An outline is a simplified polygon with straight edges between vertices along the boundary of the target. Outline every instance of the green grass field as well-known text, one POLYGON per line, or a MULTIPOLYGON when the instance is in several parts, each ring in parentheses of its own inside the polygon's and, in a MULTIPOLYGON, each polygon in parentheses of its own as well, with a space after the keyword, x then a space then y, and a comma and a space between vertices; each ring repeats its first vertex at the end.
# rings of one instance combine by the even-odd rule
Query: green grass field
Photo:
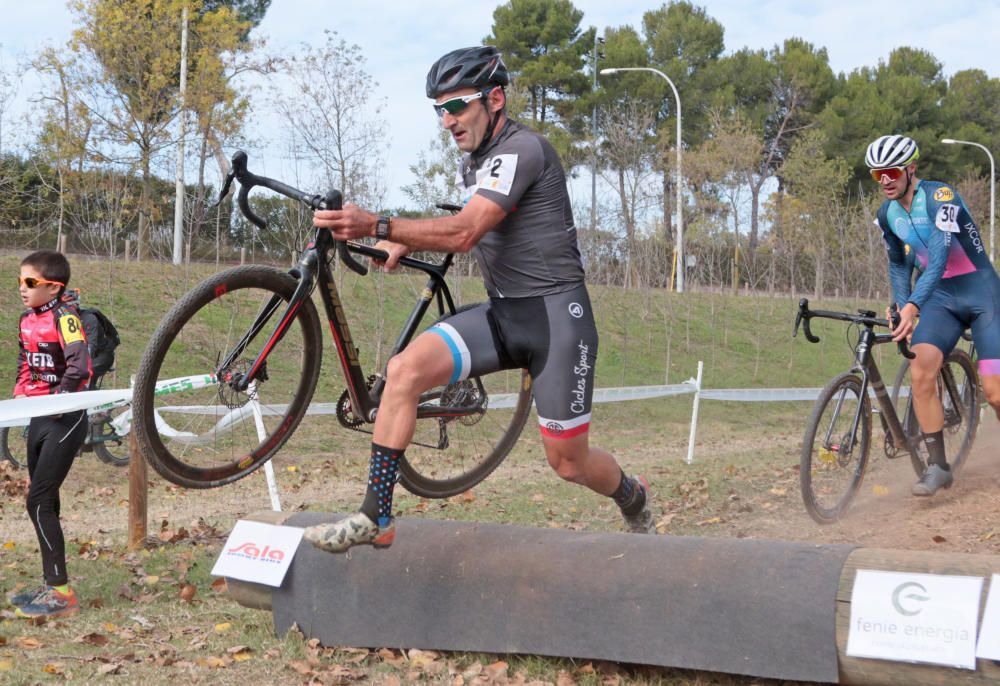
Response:
MULTIPOLYGON (((252 477, 218 491, 188 491, 151 478, 149 514, 152 541, 145 551, 127 551, 123 529, 127 507, 126 474, 84 455, 71 473, 64 504, 71 571, 86 610, 76 617, 35 627, 0 613, 0 683, 93 683, 116 674, 120 683, 398 683, 418 680, 433 683, 673 684, 689 686, 771 683, 764 680, 543 658, 322 648, 295 635, 275 639, 268 614, 240 607, 212 588, 211 567, 227 531, 239 517, 268 507, 262 480, 252 477), (192 602, 181 599, 187 585, 197 590, 192 602)), ((843 325, 817 322, 820 346, 790 337, 798 298, 591 288, 601 334, 597 387, 678 383, 696 375, 698 360, 704 361, 704 388, 818 387, 851 364, 853 356, 843 325)), ((776 499, 797 498, 797 443, 811 404, 702 402, 695 465, 685 465, 692 396, 595 405, 593 439, 654 481, 668 533, 705 535, 706 525, 749 503, 766 509, 776 499)), ((470 496, 430 502, 402 492, 397 497, 398 514, 607 531, 618 530, 618 514, 604 501, 555 478, 546 466, 532 420, 508 461, 470 496)), ((126 386, 161 317, 195 282, 216 271, 214 265, 141 264, 74 259, 72 285, 81 288, 83 303, 100 307, 115 323, 122 337, 116 375, 105 386, 126 386)), ((345 510, 356 505, 363 491, 368 436, 341 430, 333 417, 308 418, 275 461, 285 509, 345 510)), ((424 282, 420 277, 337 274, 346 310, 365 367, 380 366, 424 282)), ((2 467, 0 471, 0 569, 3 592, 36 580, 37 548, 23 509, 23 474, 2 467)), ((17 353, 17 318, 22 309, 15 285, 19 257, 0 256, 0 276, 10 287, 0 292, 0 350, 11 389, 17 353)), ((334 402, 344 387, 328 335, 317 401, 334 402)), ((455 299, 468 304, 484 297, 479 280, 463 279, 455 299)), ((879 303, 826 301, 814 305, 828 309, 883 308, 879 303)), ((888 375, 896 369, 895 351, 882 346, 888 375)))

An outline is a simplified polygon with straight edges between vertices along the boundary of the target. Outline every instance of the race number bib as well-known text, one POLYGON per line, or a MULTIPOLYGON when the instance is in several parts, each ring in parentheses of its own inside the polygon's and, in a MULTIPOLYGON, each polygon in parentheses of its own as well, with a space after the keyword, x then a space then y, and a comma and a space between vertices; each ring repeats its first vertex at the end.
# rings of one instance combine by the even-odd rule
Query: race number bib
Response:
POLYGON ((59 323, 60 329, 64 342, 67 344, 85 340, 81 321, 76 315, 68 315, 61 317, 59 323))
POLYGON ((942 204, 939 209, 935 219, 935 224, 938 229, 951 233, 958 233, 960 229, 957 218, 960 209, 958 205, 952 204, 942 204))
POLYGON ((515 175, 518 158, 518 154, 501 154, 488 159, 477 172, 477 184, 478 188, 494 191, 506 195, 510 193, 515 175))

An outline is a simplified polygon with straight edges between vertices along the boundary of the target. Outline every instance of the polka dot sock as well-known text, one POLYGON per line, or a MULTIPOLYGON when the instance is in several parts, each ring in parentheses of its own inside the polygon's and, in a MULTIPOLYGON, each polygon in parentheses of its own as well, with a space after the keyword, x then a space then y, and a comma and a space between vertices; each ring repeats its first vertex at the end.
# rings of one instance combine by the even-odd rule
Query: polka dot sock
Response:
POLYGON ((360 510, 380 526, 386 526, 392 518, 392 500, 399 467, 399 463, 404 454, 404 450, 398 450, 372 443, 372 449, 368 484, 365 499, 360 510))

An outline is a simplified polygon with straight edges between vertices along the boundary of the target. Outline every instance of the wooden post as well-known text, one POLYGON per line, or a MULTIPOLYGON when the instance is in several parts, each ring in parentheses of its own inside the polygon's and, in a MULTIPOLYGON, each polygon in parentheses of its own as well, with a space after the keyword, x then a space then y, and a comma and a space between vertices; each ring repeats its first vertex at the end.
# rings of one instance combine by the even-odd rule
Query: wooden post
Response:
POLYGON ((142 547, 147 535, 147 497, 148 493, 147 478, 147 467, 138 447, 134 426, 129 433, 129 484, 128 549, 134 550, 142 547))
POLYGON ((241 246, 240 251, 240 265, 241 265, 245 264, 246 258, 246 248, 241 246))
POLYGON ((124 262, 128 262, 130 258, 131 248, 131 239, 125 239, 124 256, 124 262))

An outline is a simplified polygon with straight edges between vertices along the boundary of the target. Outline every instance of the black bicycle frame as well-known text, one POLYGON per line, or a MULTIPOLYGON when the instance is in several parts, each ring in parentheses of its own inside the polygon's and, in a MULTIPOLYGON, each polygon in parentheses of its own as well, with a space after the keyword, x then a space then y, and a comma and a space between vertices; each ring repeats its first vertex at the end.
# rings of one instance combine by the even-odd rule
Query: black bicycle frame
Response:
MULTIPOLYGON (((367 274, 367 266, 351 257, 353 253, 385 261, 389 253, 364 244, 334 240, 329 230, 317 229, 313 240, 303 253, 297 266, 287 272, 299 281, 279 320, 248 371, 242 374, 218 374, 220 380, 242 391, 265 370, 267 357, 288 330, 302 305, 311 295, 314 287, 318 287, 336 347, 355 415, 369 422, 374 420, 384 386, 384 374, 377 377, 370 391, 330 267, 330 252, 335 251, 347 267, 362 275, 367 274)), ((444 277, 454 258, 450 253, 438 264, 405 256, 398 261, 400 265, 426 273, 429 277, 387 360, 408 346, 432 301, 437 300, 440 315, 455 313, 455 304, 444 277)), ((222 197, 226 195, 233 177, 240 181, 239 206, 244 215, 259 228, 266 229, 266 224, 251 211, 247 198, 248 191, 255 185, 262 185, 288 197, 302 201, 314 209, 340 209, 341 199, 340 191, 331 191, 324 197, 304 193, 275 180, 250 174, 246 168, 246 154, 239 152, 233 157, 233 169, 222 190, 222 197)), ((245 351, 249 344, 271 319, 283 300, 275 294, 263 308, 247 332, 220 364, 219 370, 227 370, 245 351)), ((475 407, 452 407, 425 403, 440 397, 432 392, 422 397, 417 417, 450 417, 467 415, 481 408, 475 407)))
MULTIPOLYGON (((885 426, 891 434, 894 445, 903 446, 915 456, 917 447, 912 439, 906 435, 872 355, 873 348, 877 345, 892 342, 894 336, 890 333, 878 334, 873 330, 876 325, 893 328, 888 320, 877 318, 874 312, 862 310, 856 315, 833 311, 809 310, 807 298, 801 298, 792 336, 797 336, 800 323, 809 342, 817 343, 821 340, 811 332, 810 320, 817 317, 849 322, 861 326, 858 345, 855 351, 855 362, 850 371, 862 375, 861 399, 867 397, 869 384, 873 391, 885 426)), ((854 418, 845 452, 853 450, 855 437, 858 433, 858 425, 861 420, 861 404, 854 418)), ((915 357, 904 340, 898 342, 899 352, 908 359, 915 357)), ((893 307, 892 314, 894 321, 898 321, 898 314, 893 307)), ((949 393, 955 385, 951 377, 949 393)), ((950 377, 950 370, 945 366, 945 370, 950 377)))

